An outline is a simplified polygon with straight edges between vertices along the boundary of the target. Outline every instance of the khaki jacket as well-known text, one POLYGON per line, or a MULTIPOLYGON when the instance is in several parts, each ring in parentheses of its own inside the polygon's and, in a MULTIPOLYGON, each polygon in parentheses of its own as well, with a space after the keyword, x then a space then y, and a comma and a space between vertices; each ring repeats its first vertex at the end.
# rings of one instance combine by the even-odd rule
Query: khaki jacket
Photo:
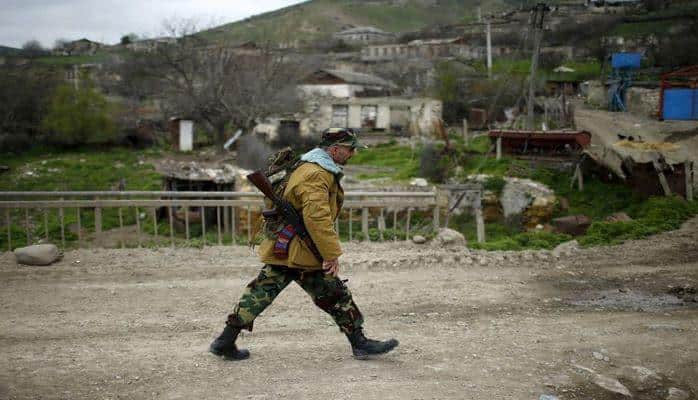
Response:
MULTIPOLYGON (((344 192, 332 173, 313 163, 305 162, 291 174, 283 197, 302 213, 305 226, 324 260, 337 259, 342 253, 338 235, 335 229, 334 223, 338 216, 344 202, 344 192)), ((319 269, 323 266, 297 236, 292 239, 289 249, 289 256, 286 260, 276 258, 273 252, 275 241, 266 238, 259 247, 260 260, 265 264, 284 265, 292 268, 313 269, 319 269)))

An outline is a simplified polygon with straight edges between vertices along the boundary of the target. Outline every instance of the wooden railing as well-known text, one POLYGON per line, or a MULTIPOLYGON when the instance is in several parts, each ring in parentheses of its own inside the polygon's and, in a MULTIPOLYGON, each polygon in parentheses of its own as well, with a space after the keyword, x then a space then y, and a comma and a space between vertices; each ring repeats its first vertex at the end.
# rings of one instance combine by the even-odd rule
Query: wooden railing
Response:
MULTIPOLYGON (((82 220, 86 211, 93 220, 94 234, 101 234, 103 230, 103 213, 108 209, 117 210, 119 228, 125 228, 125 220, 133 217, 137 231, 137 246, 141 246, 148 217, 152 225, 151 238, 155 238, 155 243, 162 243, 163 235, 159 230, 162 219, 167 220, 169 244, 174 247, 176 241, 182 241, 175 232, 176 221, 184 225, 184 239, 188 244, 193 239, 190 234, 191 218, 198 216, 195 223, 201 227, 201 245, 214 244, 222 245, 224 237, 231 237, 233 245, 240 240, 239 232, 246 233, 248 243, 252 240, 254 219, 263 206, 262 195, 256 192, 193 192, 127 191, 36 192, 0 192, 0 210, 4 214, 6 247, 11 250, 18 241, 17 232, 24 230, 27 245, 42 239, 60 241, 60 246, 66 248, 66 214, 74 211, 78 247, 83 247, 85 238, 82 220), (207 243, 207 235, 213 227, 207 225, 210 219, 214 220, 216 241, 207 243), (49 219, 54 219, 60 228, 51 238, 49 230, 49 219), (206 217, 216 213, 211 219, 206 217)), ((344 234, 351 241, 356 235, 353 224, 356 211, 360 213, 360 230, 363 240, 369 240, 370 221, 373 214, 379 237, 382 241, 392 212, 392 234, 398 229, 409 237, 414 227, 411 220, 414 211, 419 209, 421 214, 431 213, 431 226, 439 228, 441 208, 435 192, 357 192, 345 192, 344 234)), ((342 218, 338 218, 336 228, 339 233, 342 218)))

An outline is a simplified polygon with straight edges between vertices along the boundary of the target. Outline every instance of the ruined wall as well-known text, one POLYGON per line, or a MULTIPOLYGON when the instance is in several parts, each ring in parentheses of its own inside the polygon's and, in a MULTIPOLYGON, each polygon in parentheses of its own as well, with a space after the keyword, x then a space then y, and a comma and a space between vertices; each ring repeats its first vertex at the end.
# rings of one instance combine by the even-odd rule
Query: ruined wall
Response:
POLYGON ((332 120, 333 106, 347 106, 348 111, 347 120, 347 127, 362 129, 362 106, 376 106, 376 112, 375 128, 381 130, 389 130, 398 126, 404 131, 414 136, 426 136, 431 134, 435 123, 442 119, 442 101, 428 98, 376 97, 374 98, 354 98, 348 99, 326 98, 314 98, 306 101, 305 115, 301 121, 301 135, 309 135, 331 127, 332 120))
POLYGON ((660 89, 649 89, 633 87, 629 89, 627 94, 626 105, 628 112, 632 113, 639 116, 654 118, 657 118, 658 114, 660 97, 660 89))

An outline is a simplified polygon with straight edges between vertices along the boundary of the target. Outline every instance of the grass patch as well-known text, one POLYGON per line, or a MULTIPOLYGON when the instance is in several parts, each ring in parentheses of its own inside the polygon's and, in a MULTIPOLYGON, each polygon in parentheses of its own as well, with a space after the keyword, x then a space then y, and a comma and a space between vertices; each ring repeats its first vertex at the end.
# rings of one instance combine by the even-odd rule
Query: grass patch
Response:
POLYGON ((3 155, 3 162, 12 169, 2 177, 6 178, 0 181, 0 191, 83 191, 110 190, 121 178, 125 178, 127 190, 161 190, 161 178, 150 164, 138 160, 144 157, 154 157, 160 154, 157 150, 136 151, 124 148, 117 148, 109 150, 93 150, 87 149, 63 151, 40 149, 20 155, 3 155))
POLYGON ((65 56, 50 56, 40 57, 36 59, 36 62, 43 64, 52 65, 73 65, 78 64, 101 63, 106 62, 109 58, 109 54, 103 54, 87 55, 65 56))
POLYGON ((390 171, 365 174, 360 174, 358 178, 363 179, 389 178, 396 181, 403 181, 408 180, 419 175, 419 148, 417 147, 414 151, 408 146, 403 146, 393 143, 388 143, 361 150, 351 159, 350 164, 361 165, 384 168, 389 168, 390 171))
POLYGON ((665 231, 678 229, 684 221, 698 214, 698 201, 688 202, 678 197, 655 197, 633 207, 630 213, 634 220, 618 222, 594 222, 585 236, 580 239, 580 244, 587 246, 594 245, 608 245, 621 243, 626 240, 639 239, 665 231))

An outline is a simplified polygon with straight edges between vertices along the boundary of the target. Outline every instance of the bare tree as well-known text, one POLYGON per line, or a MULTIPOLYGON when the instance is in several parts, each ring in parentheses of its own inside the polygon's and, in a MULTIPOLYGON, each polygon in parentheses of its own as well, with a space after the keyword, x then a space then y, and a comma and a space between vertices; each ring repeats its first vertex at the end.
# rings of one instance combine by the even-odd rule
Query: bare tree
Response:
POLYGON ((46 55, 47 51, 38 40, 29 40, 23 44, 22 49, 25 55, 31 57, 46 55))
POLYGON ((216 143, 223 143, 226 126, 251 130, 257 120, 271 115, 297 111, 302 107, 295 90, 296 80, 301 76, 302 62, 289 59, 286 54, 272 48, 270 44, 239 46, 229 46, 209 41, 195 29, 195 25, 189 21, 181 21, 167 26, 169 36, 177 38, 175 43, 157 46, 147 55, 134 55, 127 64, 134 74, 158 87, 164 104, 168 112, 187 116, 208 123, 214 131, 216 143))

